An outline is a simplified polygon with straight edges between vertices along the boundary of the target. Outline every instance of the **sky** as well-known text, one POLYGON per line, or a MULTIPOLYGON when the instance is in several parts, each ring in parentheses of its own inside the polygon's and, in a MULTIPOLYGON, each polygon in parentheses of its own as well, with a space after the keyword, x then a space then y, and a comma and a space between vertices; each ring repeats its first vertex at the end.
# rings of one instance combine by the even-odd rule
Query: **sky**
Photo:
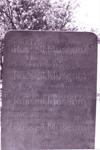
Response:
MULTIPOLYGON (((77 13, 75 14, 76 22, 76 26, 77 24, 80 30, 84 28, 84 27, 88 30, 92 29, 90 28, 96 29, 100 31, 100 0, 76 0, 76 2, 80 4, 80 6, 77 10, 77 13)), ((50 0, 53 2, 57 1, 59 0, 50 0)), ((67 2, 68 0, 61 0, 67 2)), ((75 0, 69 0, 72 1, 72 2, 75 0)))
POLYGON ((79 21, 79 26, 84 26, 84 24, 86 28, 89 29, 91 27, 95 29, 98 29, 100 32, 100 0, 75 0, 78 1, 80 4, 80 8, 78 12, 77 13, 77 18, 76 16, 78 23, 79 21))

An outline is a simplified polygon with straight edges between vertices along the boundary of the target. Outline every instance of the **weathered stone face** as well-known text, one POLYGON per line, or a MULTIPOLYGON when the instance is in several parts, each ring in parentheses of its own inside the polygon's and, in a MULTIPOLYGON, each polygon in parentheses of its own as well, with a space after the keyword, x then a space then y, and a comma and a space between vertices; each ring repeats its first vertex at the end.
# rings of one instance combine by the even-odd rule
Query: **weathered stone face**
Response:
POLYGON ((3 76, 3 95, 2 118, 2 149, 30 150, 37 149, 85 149, 94 148, 95 130, 95 121, 96 99, 96 89, 97 55, 97 39, 95 35, 91 33, 82 33, 74 32, 76 33, 65 32, 25 31, 11 31, 6 34, 5 39, 4 57, 3 76))

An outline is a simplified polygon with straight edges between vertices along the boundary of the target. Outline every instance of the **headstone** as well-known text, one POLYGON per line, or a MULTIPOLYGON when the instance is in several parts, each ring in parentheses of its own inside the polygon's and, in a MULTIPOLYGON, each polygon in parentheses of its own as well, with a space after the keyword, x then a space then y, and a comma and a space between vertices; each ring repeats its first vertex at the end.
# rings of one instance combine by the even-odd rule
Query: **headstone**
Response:
POLYGON ((90 149, 94 148, 95 142, 95 123, 96 101, 96 88, 97 66, 97 37, 93 33, 69 32, 59 32, 37 31, 9 31, 5 37, 3 75, 3 89, 2 120, 2 150, 14 149, 19 150, 49 149, 90 149))

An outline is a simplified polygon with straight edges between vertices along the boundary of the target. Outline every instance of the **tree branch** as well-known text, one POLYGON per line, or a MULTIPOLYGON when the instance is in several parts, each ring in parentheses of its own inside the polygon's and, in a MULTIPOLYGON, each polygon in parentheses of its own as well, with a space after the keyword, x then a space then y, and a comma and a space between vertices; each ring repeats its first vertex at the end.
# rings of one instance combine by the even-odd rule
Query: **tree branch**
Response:
POLYGON ((16 29, 16 27, 11 17, 8 15, 6 11, 2 11, 2 13, 4 13, 10 21, 11 25, 12 23, 12 28, 15 29, 16 29))

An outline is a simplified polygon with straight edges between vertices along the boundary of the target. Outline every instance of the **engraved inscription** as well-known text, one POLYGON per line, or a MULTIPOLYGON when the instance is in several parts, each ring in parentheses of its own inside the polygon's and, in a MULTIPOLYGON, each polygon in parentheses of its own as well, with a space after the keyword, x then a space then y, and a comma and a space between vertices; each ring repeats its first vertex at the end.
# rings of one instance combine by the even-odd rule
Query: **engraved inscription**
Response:
POLYGON ((61 133, 66 134, 66 132, 86 132, 87 130, 86 126, 85 125, 81 125, 73 126, 75 125, 70 126, 72 125, 67 125, 63 123, 59 124, 57 124, 54 122, 49 122, 46 124, 39 124, 39 126, 35 126, 35 125, 28 127, 24 125, 25 126, 15 125, 13 128, 13 130, 17 131, 15 132, 19 131, 24 132, 25 131, 38 133, 41 132, 45 132, 47 129, 47 131, 56 132, 54 131, 59 132, 63 132, 61 133))
POLYGON ((13 31, 8 33, 5 37, 4 59, 3 74, 3 87, 2 122, 2 149, 15 149, 19 150, 34 149, 94 149, 95 127, 95 120, 96 98, 96 62, 97 55, 96 38, 93 33, 65 32, 48 32, 40 31, 42 32, 34 31, 13 31), (90 138, 90 132, 92 135, 90 138))
POLYGON ((37 71, 31 72, 33 71, 29 72, 26 72, 26 73, 22 71, 14 71, 10 72, 12 73, 12 78, 16 80, 20 79, 24 80, 26 79, 33 80, 31 79, 46 80, 59 80, 63 79, 67 81, 72 82, 72 80, 85 81, 86 81, 86 75, 83 71, 83 73, 80 73, 76 74, 78 73, 73 73, 73 74, 65 72, 62 70, 60 71, 62 72, 58 72, 54 70, 55 71, 51 71, 47 70, 48 71, 37 71))

